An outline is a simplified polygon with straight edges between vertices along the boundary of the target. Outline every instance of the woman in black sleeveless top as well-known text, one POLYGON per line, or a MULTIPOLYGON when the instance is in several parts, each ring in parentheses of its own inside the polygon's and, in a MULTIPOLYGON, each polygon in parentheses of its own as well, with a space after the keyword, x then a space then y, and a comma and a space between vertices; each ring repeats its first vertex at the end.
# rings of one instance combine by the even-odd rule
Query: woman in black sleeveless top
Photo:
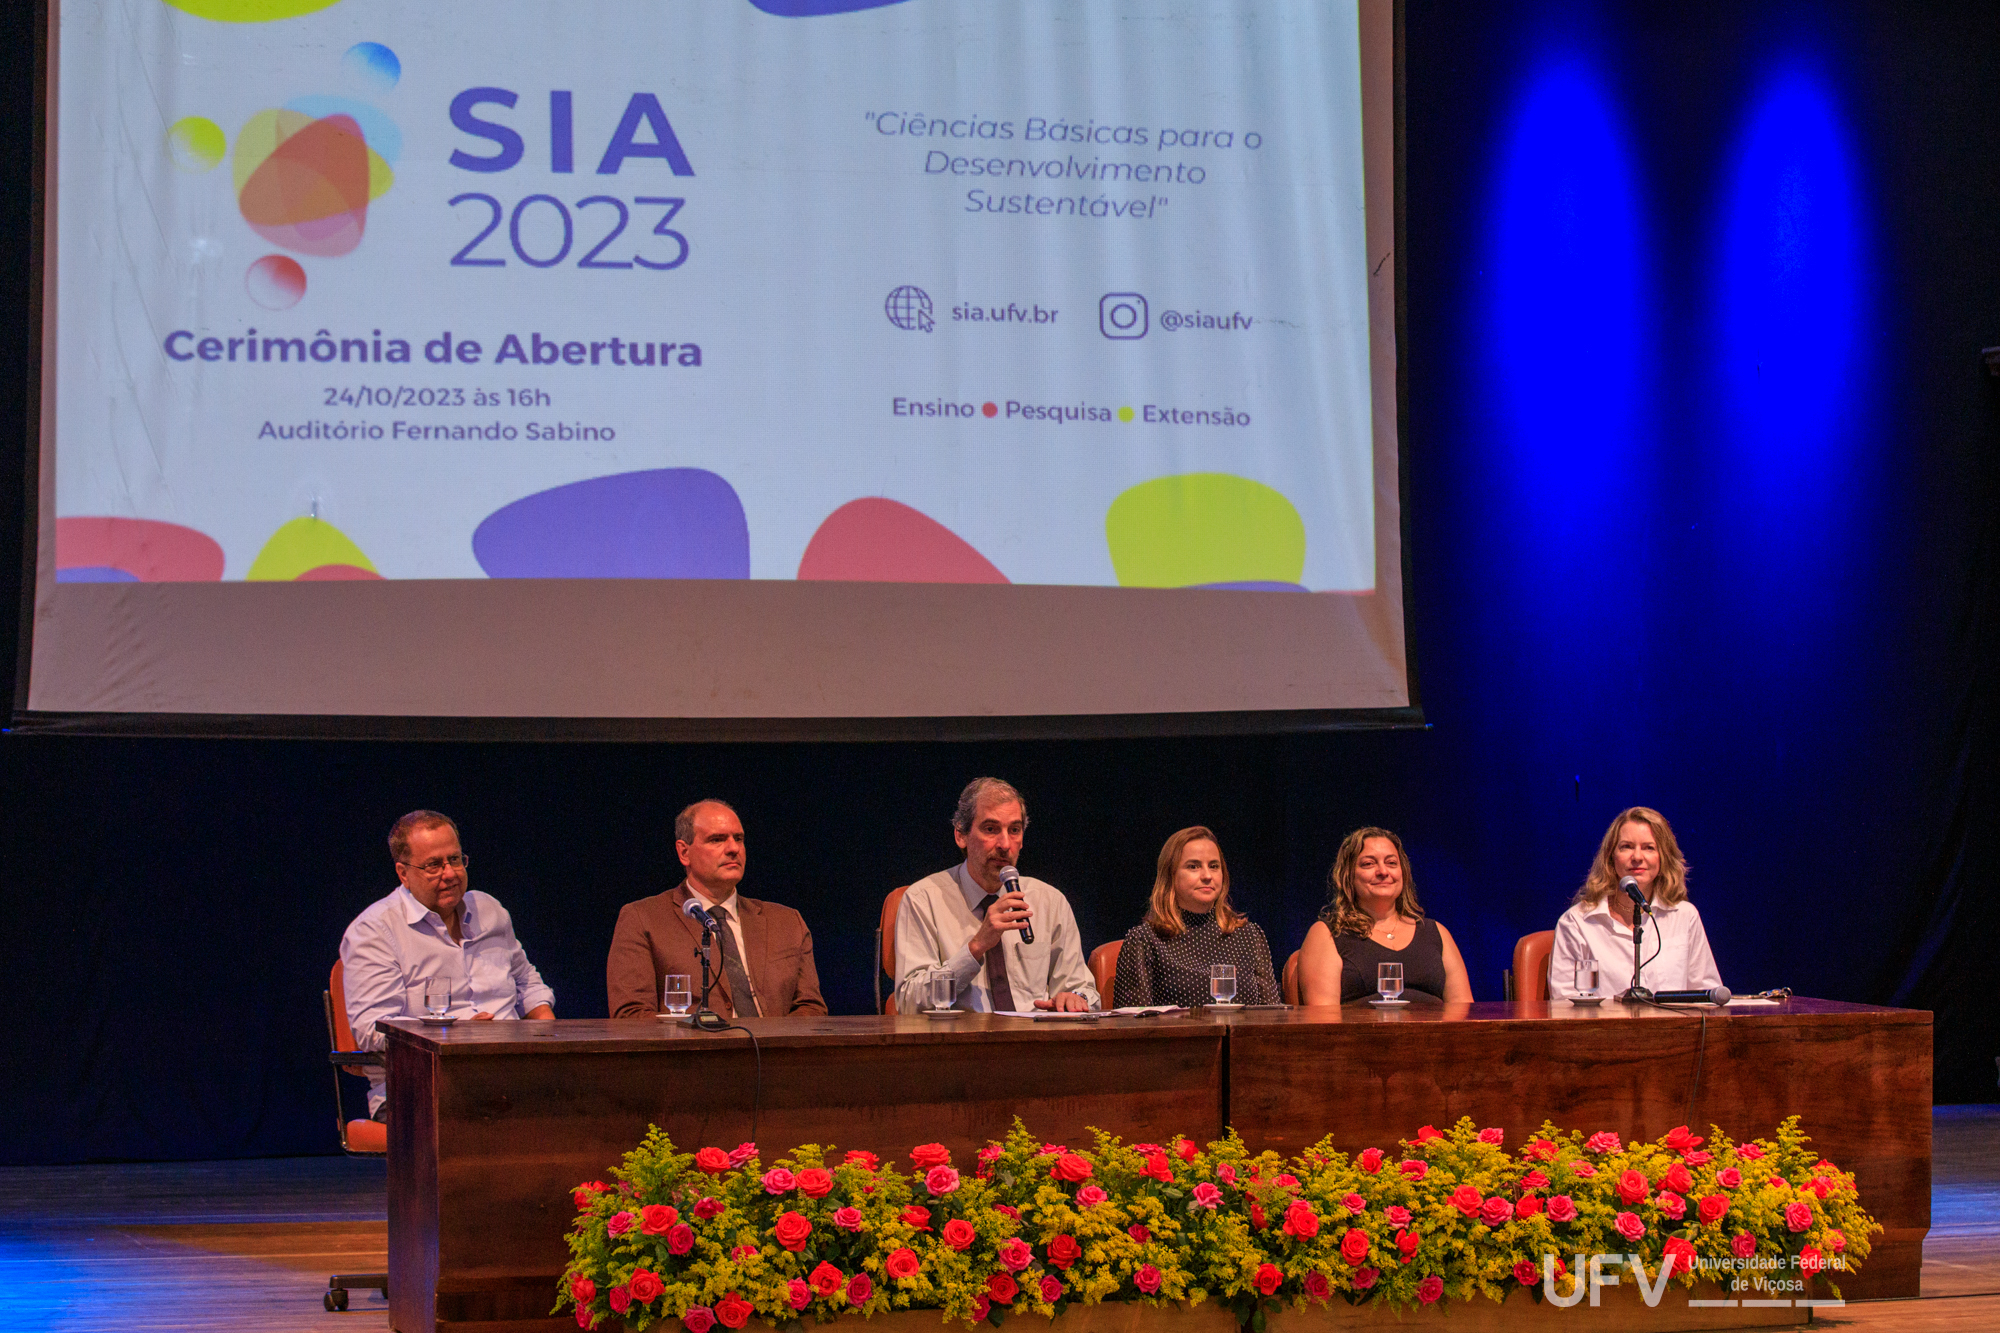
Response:
POLYGON ((1306 1005, 1348 1003, 1375 996, 1379 963, 1388 962, 1403 964, 1404 998, 1470 1002, 1473 998, 1464 963, 1449 931, 1425 916, 1418 905, 1403 845, 1393 832, 1370 826, 1351 833, 1343 842, 1329 876, 1329 901, 1308 933, 1300 959, 1301 998, 1306 1005))

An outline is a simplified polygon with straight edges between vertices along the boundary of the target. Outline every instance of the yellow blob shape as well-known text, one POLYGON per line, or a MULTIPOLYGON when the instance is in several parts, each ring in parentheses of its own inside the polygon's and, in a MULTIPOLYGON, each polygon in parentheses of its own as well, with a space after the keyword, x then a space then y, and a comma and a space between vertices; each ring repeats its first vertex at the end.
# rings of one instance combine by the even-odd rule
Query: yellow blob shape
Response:
POLYGON ((1206 584, 1256 582, 1300 583, 1306 552, 1305 528, 1296 508, 1279 491, 1250 479, 1229 474, 1196 473, 1162 477, 1130 488, 1114 499, 1105 519, 1108 550, 1121 587, 1182 587, 1206 584))
POLYGON ((367 149, 369 180, 369 197, 371 202, 387 193, 394 181, 394 174, 387 162, 371 148, 367 149))
POLYGON ((167 135, 167 146, 176 167, 183 171, 197 174, 210 170, 219 164, 226 151, 226 138, 218 125, 205 117, 185 117, 170 126, 167 135))
POLYGON ((272 535, 253 562, 246 576, 250 581, 289 581, 312 569, 328 565, 349 565, 379 573, 361 550, 332 524, 310 517, 302 517, 287 522, 272 535))
POLYGON ((1131 422, 1135 416, 1134 410, 1129 406, 1123 406, 1118 409, 1117 414, 1118 420, 1125 423, 1131 422))
POLYGON ((249 23, 275 21, 315 12, 336 5, 340 0, 164 0, 169 6, 196 17, 222 22, 249 23))

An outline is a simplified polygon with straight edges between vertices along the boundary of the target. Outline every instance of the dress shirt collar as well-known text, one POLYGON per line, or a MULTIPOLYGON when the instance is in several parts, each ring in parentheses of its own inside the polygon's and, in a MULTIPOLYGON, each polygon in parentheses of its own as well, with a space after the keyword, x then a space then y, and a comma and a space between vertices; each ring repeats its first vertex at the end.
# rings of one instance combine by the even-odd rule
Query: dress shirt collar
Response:
MULTIPOLYGON (((1585 920, 1600 919, 1617 929, 1629 930, 1611 909, 1611 895, 1607 894, 1596 906, 1585 912, 1585 920)), ((1670 916, 1677 912, 1681 904, 1667 904, 1654 902, 1651 914, 1655 917, 1670 916)))
MULTIPOLYGON (((400 882, 396 891, 406 925, 414 927, 427 918, 435 922, 440 929, 449 929, 442 917, 433 909, 427 907, 400 882)), ((460 935, 468 939, 475 934, 473 900, 469 888, 460 903, 460 935)))
POLYGON ((952 874, 968 908, 974 915, 978 915, 980 905, 987 896, 987 892, 970 873, 969 864, 964 861, 952 868, 952 874))
POLYGON ((738 912, 734 902, 738 895, 734 889, 726 897, 719 899, 713 898, 690 878, 684 882, 690 894, 696 897, 709 909, 723 908, 728 910, 732 916, 738 912))

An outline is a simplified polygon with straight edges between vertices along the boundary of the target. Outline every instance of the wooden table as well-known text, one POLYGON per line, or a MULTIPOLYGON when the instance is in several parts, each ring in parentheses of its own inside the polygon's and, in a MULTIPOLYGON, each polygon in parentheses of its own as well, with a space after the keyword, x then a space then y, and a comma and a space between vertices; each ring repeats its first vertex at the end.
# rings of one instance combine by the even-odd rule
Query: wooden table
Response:
POLYGON ((1427 1122, 1446 1127, 1462 1114, 1507 1129, 1510 1145, 1541 1123, 1652 1138, 1681 1123, 1751 1138, 1797 1112, 1820 1151, 1857 1175, 1864 1204, 1889 1228, 1863 1272, 1842 1285, 1850 1298, 1917 1294, 1922 1240, 1929 1226, 1931 1029, 1930 1014, 1799 999, 1771 1008, 1696 1014, 1531 1003, 1459 1005, 1380 1012, 1365 1006, 1061 1024, 973 1015, 950 1021, 877 1016, 747 1020, 758 1047, 741 1033, 707 1034, 649 1019, 482 1023, 438 1030, 400 1019, 387 1024, 391 1097, 389 1189, 391 1324, 403 1333, 471 1327, 493 1332, 564 1327, 547 1316, 565 1258, 570 1187, 607 1174, 655 1123, 683 1147, 732 1146, 755 1135, 770 1158, 800 1143, 864 1147, 888 1156, 937 1140, 962 1157, 1005 1133, 1016 1115, 1048 1138, 1083 1142, 1094 1125, 1133 1140, 1215 1136, 1232 1123, 1253 1148, 1294 1152, 1330 1132, 1343 1147, 1389 1146, 1427 1122))

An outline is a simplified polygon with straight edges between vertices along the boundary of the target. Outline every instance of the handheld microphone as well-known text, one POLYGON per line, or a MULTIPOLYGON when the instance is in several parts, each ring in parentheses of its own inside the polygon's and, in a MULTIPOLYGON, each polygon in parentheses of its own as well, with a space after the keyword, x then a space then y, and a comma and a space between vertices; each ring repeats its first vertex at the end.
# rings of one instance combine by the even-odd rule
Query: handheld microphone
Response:
MULTIPOLYGON (((1002 893, 1018 892, 1020 888, 1020 877, 1016 868, 1010 865, 1002 868, 999 874, 1002 893)), ((1034 944, 1034 933, 1031 924, 1024 924, 1020 929, 1020 939, 1023 944, 1034 944)))
POLYGON ((1719 1007, 1727 1005, 1733 994, 1726 986, 1717 986, 1709 989, 1666 991, 1654 992, 1655 1003, 1666 1004, 1693 1004, 1708 1003, 1719 1007))
POLYGON ((1651 909, 1649 904, 1638 886, 1638 882, 1634 876, 1627 875, 1620 879, 1619 887, 1637 907, 1650 913, 1651 909))
POLYGON ((720 930, 719 924, 710 912, 697 898, 690 896, 684 904, 683 909, 684 913, 699 923, 705 932, 714 933, 720 930))

